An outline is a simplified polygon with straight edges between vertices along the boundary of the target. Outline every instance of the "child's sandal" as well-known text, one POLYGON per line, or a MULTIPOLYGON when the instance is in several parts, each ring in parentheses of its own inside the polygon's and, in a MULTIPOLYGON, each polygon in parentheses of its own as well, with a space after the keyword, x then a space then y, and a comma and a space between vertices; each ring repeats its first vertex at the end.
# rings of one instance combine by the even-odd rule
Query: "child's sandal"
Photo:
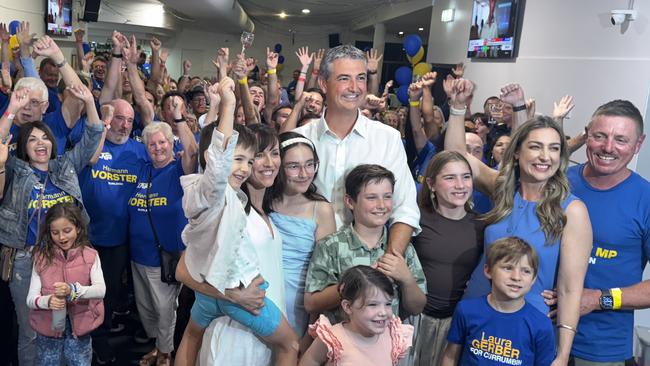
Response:
POLYGON ((152 366, 157 364, 157 359, 159 355, 158 351, 155 347, 153 350, 143 356, 140 360, 138 365, 141 366, 152 366))
POLYGON ((157 355, 156 366, 171 366, 171 354, 169 353, 162 353, 162 352, 157 355))

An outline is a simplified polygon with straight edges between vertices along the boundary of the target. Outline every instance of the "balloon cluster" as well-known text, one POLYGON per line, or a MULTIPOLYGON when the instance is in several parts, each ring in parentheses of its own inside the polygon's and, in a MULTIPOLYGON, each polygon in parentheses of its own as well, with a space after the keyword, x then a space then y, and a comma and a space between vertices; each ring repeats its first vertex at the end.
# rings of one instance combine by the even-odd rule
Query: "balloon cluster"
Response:
POLYGON ((407 58, 411 64, 411 67, 407 66, 403 66, 397 69, 395 73, 395 80, 399 87, 396 94, 401 103, 408 104, 408 88, 414 77, 420 77, 431 71, 431 65, 425 62, 421 62, 424 56, 424 50, 421 39, 417 34, 412 34, 405 37, 403 44, 404 49, 407 55, 407 58))
MULTIPOLYGON (((19 20, 14 20, 9 23, 9 29, 8 29, 11 36, 9 40, 9 49, 12 50, 18 47, 19 47, 19 42, 16 35, 20 22, 19 20)), ((9 59, 13 61, 13 52, 9 52, 9 59)))
POLYGON ((282 50, 282 46, 280 43, 276 43, 274 47, 274 52, 279 54, 278 60, 277 71, 282 71, 284 67, 285 58, 284 56, 280 54, 282 50))

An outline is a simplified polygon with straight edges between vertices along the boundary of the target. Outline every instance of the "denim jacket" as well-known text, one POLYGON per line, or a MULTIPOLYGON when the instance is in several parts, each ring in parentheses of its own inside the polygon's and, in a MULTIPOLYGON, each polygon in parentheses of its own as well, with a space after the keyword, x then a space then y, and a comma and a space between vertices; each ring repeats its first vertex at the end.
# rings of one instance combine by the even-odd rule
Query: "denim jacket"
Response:
MULTIPOLYGON (((33 187, 39 181, 28 162, 19 159, 14 156, 10 156, 6 164, 6 176, 4 196, 0 201, 0 243, 13 248, 23 249, 27 238, 28 222, 28 204, 33 187)), ((99 144, 103 129, 103 124, 85 124, 84 134, 80 142, 71 150, 61 157, 49 161, 49 178, 53 184, 75 198, 77 203, 82 209, 84 219, 88 222, 89 218, 84 208, 78 179, 78 175, 85 166, 89 163, 99 144)))

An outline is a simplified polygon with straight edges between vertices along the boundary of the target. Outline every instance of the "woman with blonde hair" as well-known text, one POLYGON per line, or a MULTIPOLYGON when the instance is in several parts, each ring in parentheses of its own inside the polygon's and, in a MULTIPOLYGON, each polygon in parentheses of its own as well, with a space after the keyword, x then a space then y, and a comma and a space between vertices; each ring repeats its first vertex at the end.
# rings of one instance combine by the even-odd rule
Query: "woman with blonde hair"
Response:
MULTIPOLYGON (((587 210, 583 203, 569 192, 569 187, 565 172, 568 165, 569 153, 562 129, 555 121, 548 117, 538 116, 519 126, 513 125, 512 140, 503 157, 500 170, 496 172, 478 159, 465 152, 464 117, 467 102, 473 90, 473 85, 468 79, 445 80, 444 88, 450 98, 450 119, 445 141, 445 148, 464 153, 471 166, 475 183, 478 189, 492 197, 495 206, 483 217, 487 225, 485 232, 485 249, 497 239, 508 236, 517 236, 532 244, 539 256, 539 271, 536 281, 525 299, 545 314, 550 311, 541 294, 545 290, 557 289, 557 303, 558 352, 552 365, 566 365, 579 318, 580 300, 592 242, 591 227, 587 210)), ((486 295, 490 290, 489 282, 483 275, 483 259, 474 272, 466 290, 466 298, 486 295)), ((525 100, 521 88, 514 83, 502 88, 502 99, 512 104, 515 110, 525 111, 525 100)), ((515 293, 518 289, 513 285, 512 289, 515 293)))

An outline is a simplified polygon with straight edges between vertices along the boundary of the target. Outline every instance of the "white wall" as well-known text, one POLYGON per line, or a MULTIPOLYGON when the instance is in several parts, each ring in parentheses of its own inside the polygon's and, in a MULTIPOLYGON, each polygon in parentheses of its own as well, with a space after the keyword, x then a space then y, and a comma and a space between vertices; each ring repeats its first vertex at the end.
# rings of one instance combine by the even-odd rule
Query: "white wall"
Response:
MULTIPOLYGON (((538 112, 551 113, 553 101, 568 93, 575 97, 576 106, 565 126, 568 133, 572 135, 583 128, 590 115, 598 105, 613 99, 627 99, 633 102, 642 112, 646 111, 650 81, 650 31, 649 27, 650 7, 646 2, 636 1, 636 8, 639 12, 637 20, 631 23, 626 32, 622 34, 620 26, 612 26, 609 20, 609 10, 627 8, 628 0, 579 0, 569 1, 559 0, 527 0, 520 44, 519 57, 512 62, 470 61, 465 57, 471 19, 472 1, 464 0, 437 0, 433 6, 427 62, 453 64, 463 60, 467 65, 466 76, 476 82, 478 88, 474 100, 473 110, 480 110, 486 97, 498 93, 499 87, 509 82, 517 81, 523 85, 527 98, 536 98, 538 112), (456 8, 455 21, 450 23, 440 23, 440 12, 447 8, 456 8)), ((577 161, 584 161, 584 152, 579 152, 573 156, 577 161)), ((636 168, 636 160, 631 165, 636 168)))

